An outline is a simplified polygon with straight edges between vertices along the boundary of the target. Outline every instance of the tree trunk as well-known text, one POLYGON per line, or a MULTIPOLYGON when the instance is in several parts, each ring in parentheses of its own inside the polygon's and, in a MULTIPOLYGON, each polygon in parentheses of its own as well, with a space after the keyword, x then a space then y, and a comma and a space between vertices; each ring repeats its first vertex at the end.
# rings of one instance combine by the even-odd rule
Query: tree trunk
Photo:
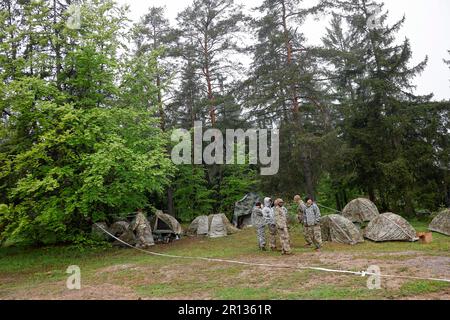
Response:
POLYGON ((173 194, 173 190, 170 186, 167 190, 167 206, 168 214, 175 217, 174 203, 173 194))
POLYGON ((60 36, 59 31, 56 26, 57 24, 57 0, 53 0, 53 27, 55 34, 55 43, 53 44, 55 52, 56 60, 56 74, 55 76, 56 80, 57 88, 61 90, 61 85, 60 76, 62 69, 62 68, 61 46, 59 40, 60 40, 60 36))
POLYGON ((372 185, 369 185, 368 188, 369 199, 373 202, 377 201, 376 200, 375 193, 374 189, 372 185))
POLYGON ((444 199, 446 207, 450 208, 450 185, 446 184, 445 187, 445 201, 444 199))
MULTIPOLYGON (((292 60, 293 50, 287 24, 287 18, 285 2, 282 0, 282 21, 285 40, 285 46, 287 57, 287 63, 288 69, 292 64, 292 60)), ((293 105, 292 108, 294 119, 298 121, 299 115, 299 110, 300 110, 297 91, 295 83, 292 83, 291 86, 292 101, 293 105)))
POLYGON ((207 85, 207 92, 209 104, 209 114, 211 121, 211 125, 214 127, 216 123, 216 119, 215 100, 213 90, 212 81, 212 77, 210 69, 210 58, 209 54, 207 30, 205 32, 204 41, 204 45, 203 49, 204 59, 203 71, 207 85))
POLYGON ((315 193, 313 180, 313 176, 311 168, 309 159, 305 156, 302 156, 303 171, 305 179, 306 189, 308 197, 315 199, 315 193))
POLYGON ((158 106, 160 118, 160 123, 161 129, 164 133, 165 129, 165 115, 162 101, 161 84, 161 79, 159 74, 157 74, 156 78, 156 82, 158 93, 157 92, 158 106))
POLYGON ((414 217, 416 213, 415 210, 414 203, 413 205, 412 197, 410 193, 406 191, 405 194, 405 212, 408 217, 414 217))

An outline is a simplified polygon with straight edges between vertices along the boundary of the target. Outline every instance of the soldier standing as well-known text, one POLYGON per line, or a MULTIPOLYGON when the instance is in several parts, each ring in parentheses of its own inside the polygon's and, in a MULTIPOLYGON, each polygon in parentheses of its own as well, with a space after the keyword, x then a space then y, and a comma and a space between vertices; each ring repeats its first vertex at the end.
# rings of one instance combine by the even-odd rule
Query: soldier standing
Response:
POLYGON ((313 244, 312 240, 308 235, 306 232, 306 228, 304 224, 304 220, 305 204, 302 199, 300 195, 296 195, 294 198, 294 202, 298 205, 297 212, 299 221, 302 226, 303 231, 303 235, 305 239, 306 243, 305 247, 311 247, 313 244))
POLYGON ((255 228, 256 228, 258 245, 260 250, 265 251, 266 251, 266 239, 265 235, 266 221, 264 218, 262 210, 262 204, 258 201, 252 211, 252 223, 255 228))
POLYGON ((268 197, 267 196, 264 200, 264 208, 262 209, 263 215, 264 218, 269 229, 269 239, 270 247, 272 251, 276 251, 277 249, 276 243, 277 229, 274 216, 274 212, 271 206, 272 204, 272 199, 268 197))
POLYGON ((308 243, 308 238, 316 248, 316 251, 319 252, 322 246, 322 242, 321 229, 320 223, 321 215, 319 207, 315 204, 311 198, 306 198, 306 204, 304 207, 304 216, 303 223, 305 228, 306 240, 308 243))
POLYGON ((280 238, 282 249, 282 255, 292 255, 290 244, 290 238, 288 230, 287 221, 287 210, 284 206, 284 203, 282 199, 275 200, 275 218, 276 224, 280 238))

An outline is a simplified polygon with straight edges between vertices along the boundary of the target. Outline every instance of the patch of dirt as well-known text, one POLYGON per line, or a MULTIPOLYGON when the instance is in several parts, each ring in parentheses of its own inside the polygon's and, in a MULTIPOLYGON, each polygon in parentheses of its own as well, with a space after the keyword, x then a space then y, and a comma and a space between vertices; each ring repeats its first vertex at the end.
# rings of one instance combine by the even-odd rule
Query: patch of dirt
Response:
POLYGON ((135 265, 131 264, 124 264, 122 265, 115 265, 111 266, 101 269, 96 272, 98 274, 108 273, 112 273, 125 270, 137 270, 140 268, 135 265))
MULTIPOLYGON (((269 252, 263 253, 257 251, 225 259, 260 264, 264 264, 285 267, 261 266, 250 266, 237 264, 191 260, 169 260, 165 265, 139 264, 116 264, 96 270, 94 276, 82 283, 82 289, 69 291, 64 281, 40 283, 24 289, 19 275, 1 275, 0 282, 5 285, 0 292, 0 299, 25 299, 38 300, 42 299, 65 300, 132 300, 143 299, 152 300, 152 297, 141 296, 136 292, 135 287, 156 285, 167 286, 174 286, 188 289, 157 299, 208 300, 214 298, 214 289, 219 288, 243 287, 243 279, 250 288, 274 288, 280 293, 296 293, 314 289, 321 285, 341 287, 364 285, 364 280, 356 275, 309 271, 301 268, 316 267, 354 271, 363 271, 373 264, 380 267, 382 274, 423 277, 450 278, 450 256, 438 256, 425 253, 412 251, 381 253, 359 251, 355 252, 335 251, 326 248, 322 253, 297 249, 293 256, 283 256, 269 252), (20 287, 12 287, 16 282, 20 287)), ((155 251, 164 253, 172 249, 188 251, 210 243, 203 238, 186 238, 182 241, 158 247, 155 251)), ((398 278, 382 278, 382 286, 388 297, 410 280, 398 278)), ((450 300, 450 289, 444 289, 440 292, 419 296, 409 297, 405 299, 438 300, 450 300)))
MULTIPOLYGON (((185 300, 189 301, 194 300, 212 300, 213 298, 207 293, 206 292, 202 293, 197 292, 193 292, 187 296, 185 295, 182 296, 172 295, 169 296, 164 298, 164 300, 185 300)), ((149 301, 154 300, 159 300, 162 298, 160 297, 153 298, 147 297, 139 299, 141 300, 145 300, 149 301)))
POLYGON ((406 265, 414 268, 418 270, 427 270, 427 273, 435 276, 446 277, 450 277, 450 257, 430 256, 418 256, 414 258, 402 262, 406 265))
POLYGON ((49 284, 42 285, 32 288, 24 289, 14 292, 15 293, 2 299, 15 300, 91 300, 136 300, 139 298, 132 289, 122 286, 110 284, 88 285, 82 285, 81 290, 67 290, 65 282, 62 282, 51 286, 47 285, 49 284))
POLYGON ((446 291, 434 293, 426 294, 418 296, 412 296, 404 298, 403 300, 443 300, 450 301, 450 290, 446 290, 446 291))

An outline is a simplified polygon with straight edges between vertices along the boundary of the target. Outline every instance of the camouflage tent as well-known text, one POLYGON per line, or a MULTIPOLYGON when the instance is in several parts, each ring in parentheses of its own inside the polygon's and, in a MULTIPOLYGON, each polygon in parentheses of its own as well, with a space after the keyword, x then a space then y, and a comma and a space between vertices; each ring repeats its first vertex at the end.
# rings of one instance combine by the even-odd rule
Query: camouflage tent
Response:
POLYGON ((128 222, 124 221, 119 221, 114 223, 113 223, 109 229, 109 232, 114 235, 114 236, 119 237, 128 230, 130 225, 128 222))
POLYGON ((136 239, 136 247, 141 248, 147 248, 155 245, 152 230, 150 223, 145 215, 142 211, 138 211, 136 216, 131 223, 128 230, 122 236, 120 240, 127 242, 132 239, 132 232, 134 232, 136 239), (124 240, 122 237, 127 237, 127 233, 129 233, 130 239, 124 240))
POLYGON ((183 232, 182 228, 179 222, 173 217, 167 214, 165 214, 161 211, 157 211, 151 221, 153 226, 153 233, 155 237, 158 242, 169 242, 174 239, 179 239, 183 232))
POLYGON ((375 204, 369 200, 364 198, 359 198, 354 200, 347 204, 342 213, 344 217, 348 219, 352 222, 362 224, 365 222, 369 222, 379 216, 379 212, 375 204))
POLYGON ((96 224, 93 224, 92 226, 91 237, 96 240, 101 241, 106 241, 110 240, 110 238, 102 229, 106 230, 106 231, 110 232, 109 228, 108 230, 108 225, 104 222, 100 222, 96 224))
POLYGON ((131 230, 129 222, 121 221, 113 224, 109 227, 105 222, 94 224, 92 227, 92 237, 97 240, 102 241, 111 241, 116 246, 127 247, 122 241, 133 246, 137 244, 137 240, 133 230, 131 230), (112 237, 103 231, 104 230, 110 233, 114 236, 121 240, 121 241, 116 240, 112 237), (101 227, 99 229, 98 225, 101 227))
POLYGON ((332 214, 333 215, 326 216, 321 219, 322 238, 325 241, 353 245, 364 242, 364 240, 359 230, 351 221, 344 217, 340 215, 332 214))
POLYGON ((209 237, 214 238, 223 237, 234 233, 238 231, 229 221, 227 217, 223 214, 216 214, 214 215, 197 217, 191 224, 188 231, 188 234, 193 235, 206 235, 209 237))
POLYGON ((368 239, 376 242, 393 241, 416 241, 418 240, 415 229, 405 219, 400 216, 393 213, 385 213, 380 215, 369 223, 364 233, 364 237, 368 239))
POLYGON ((204 215, 196 218, 194 220, 189 227, 188 232, 189 235, 195 235, 200 236, 207 235, 209 231, 209 223, 208 216, 204 215))
POLYGON ((249 193, 241 200, 235 203, 235 207, 234 211, 233 222, 234 226, 241 229, 252 225, 251 215, 253 208, 257 202, 261 202, 259 196, 255 193, 249 193))
POLYGON ((176 235, 181 235, 183 232, 181 225, 174 217, 167 214, 165 214, 161 211, 157 211, 154 216, 152 220, 152 224, 154 225, 153 232, 159 233, 157 232, 161 231, 165 231, 170 232, 176 235))
POLYGON ((429 227, 429 230, 432 231, 440 233, 446 235, 450 236, 450 209, 447 209, 442 212, 437 216, 434 218, 429 227))

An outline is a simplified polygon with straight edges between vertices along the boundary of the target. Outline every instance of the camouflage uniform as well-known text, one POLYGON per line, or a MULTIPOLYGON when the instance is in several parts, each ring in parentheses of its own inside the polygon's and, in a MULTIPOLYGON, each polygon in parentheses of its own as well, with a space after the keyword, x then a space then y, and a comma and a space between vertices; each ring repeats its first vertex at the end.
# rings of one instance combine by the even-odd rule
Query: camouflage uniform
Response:
POLYGON ((262 210, 263 216, 269 228, 269 239, 270 247, 272 250, 276 250, 276 244, 277 228, 275 222, 273 209, 271 207, 271 199, 267 197, 267 198, 264 199, 264 207, 262 210))
POLYGON ((302 224, 303 234, 304 237, 307 245, 312 247, 313 243, 312 239, 306 231, 307 228, 306 227, 304 223, 304 214, 306 207, 305 203, 301 200, 300 199, 299 205, 297 210, 298 214, 298 218, 301 224, 302 224))
POLYGON ((276 238, 277 240, 277 235, 278 231, 276 226, 275 224, 271 224, 267 227, 269 227, 269 241, 271 250, 275 250, 277 249, 276 238))
POLYGON ((302 225, 303 224, 304 210, 305 203, 301 200, 300 200, 298 204, 297 212, 299 221, 302 225))
POLYGON ((277 206, 275 209, 275 217, 277 229, 280 236, 280 240, 282 248, 282 253, 285 254, 291 254, 290 239, 287 223, 287 209, 284 207, 277 206))
POLYGON ((303 207, 304 213, 304 217, 303 222, 305 230, 305 239, 308 243, 311 242, 319 250, 322 246, 322 240, 320 222, 321 215, 320 210, 316 204, 312 204, 311 206, 306 205, 303 207))
POLYGON ((260 207, 254 207, 253 211, 252 212, 252 223, 255 228, 256 228, 257 234, 258 245, 260 249, 265 249, 266 243, 265 231, 266 227, 266 222, 263 216, 263 213, 260 207))

